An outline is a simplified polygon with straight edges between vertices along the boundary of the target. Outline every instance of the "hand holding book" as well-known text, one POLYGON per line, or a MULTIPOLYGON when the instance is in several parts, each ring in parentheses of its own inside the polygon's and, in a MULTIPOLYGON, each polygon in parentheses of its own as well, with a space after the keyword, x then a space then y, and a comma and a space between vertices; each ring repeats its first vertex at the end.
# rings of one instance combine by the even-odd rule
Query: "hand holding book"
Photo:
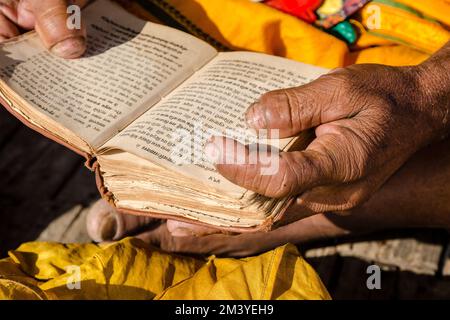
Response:
POLYGON ((260 164, 240 164, 226 163, 224 159, 243 158, 259 158, 258 154, 251 157, 249 150, 238 146, 239 142, 216 136, 206 149, 212 151, 211 158, 220 159, 215 167, 224 177, 245 188, 269 197, 281 198, 289 196, 296 196, 295 212, 284 217, 291 222, 317 213, 330 212, 342 213, 361 205, 375 193, 410 157, 424 147, 449 135, 449 116, 450 109, 448 93, 449 79, 446 71, 439 66, 450 64, 450 42, 429 60, 418 66, 406 67, 392 67, 380 65, 358 65, 337 69, 308 84, 296 88, 277 90, 265 94, 246 111, 247 124, 254 129, 279 130, 280 139, 294 136, 314 127, 316 137, 305 150, 281 153, 277 158, 279 169, 276 174, 267 176, 261 175, 260 164), (246 155, 233 154, 240 151, 246 155), (447 94, 441 95, 444 90, 447 94))
POLYGON ((281 128, 281 137, 293 136, 308 128, 315 127, 316 139, 303 151, 280 153, 280 171, 272 176, 261 176, 257 164, 230 164, 222 158, 251 158, 235 154, 237 149, 247 153, 247 149, 235 147, 238 142, 223 143, 226 138, 214 137, 211 158, 223 161, 216 165, 217 170, 230 180, 244 187, 269 196, 297 195, 297 199, 284 216, 284 226, 272 231, 237 235, 215 234, 213 229, 208 230, 176 221, 171 221, 141 235, 142 239, 173 252, 246 257, 290 242, 297 243, 328 237, 336 237, 352 233, 376 231, 385 228, 421 226, 448 227, 448 189, 445 183, 446 171, 448 176, 448 136, 450 132, 449 78, 445 66, 450 64, 450 42, 426 62, 418 66, 401 68, 378 65, 357 65, 337 70, 303 86, 267 93, 246 112, 247 124, 256 129, 281 128), (422 147, 446 137, 447 142, 426 148, 412 161, 412 155, 422 147), (427 170, 436 154, 447 154, 436 168, 427 170), (394 172, 411 157, 408 166, 391 178, 394 172), (333 213, 351 215, 338 218, 333 213), (385 181, 392 178, 388 186, 382 186, 385 181), (361 206, 369 197, 374 198, 365 205, 361 206), (419 194, 424 197, 419 200, 413 198, 419 194))
POLYGON ((35 29, 39 35, 45 47, 56 55, 65 58, 76 58, 81 56, 86 50, 86 33, 85 26, 81 25, 79 29, 68 29, 67 24, 68 16, 67 9, 69 5, 74 5, 83 6, 89 1, 85 0, 68 1, 62 0, 43 0, 39 1, 29 0, 0 0, 0 41, 12 38, 19 35, 19 28, 27 30, 35 29))

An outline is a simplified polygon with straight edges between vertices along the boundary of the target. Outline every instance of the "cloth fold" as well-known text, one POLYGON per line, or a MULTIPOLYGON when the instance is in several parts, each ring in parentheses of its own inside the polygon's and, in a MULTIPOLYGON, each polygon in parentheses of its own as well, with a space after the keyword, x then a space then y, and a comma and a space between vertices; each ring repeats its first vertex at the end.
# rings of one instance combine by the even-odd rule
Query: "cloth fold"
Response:
POLYGON ((343 67, 353 63, 381 63, 396 66, 419 64, 450 40, 450 34, 448 30, 448 19, 441 11, 450 12, 450 2, 441 0, 427 0, 425 6, 424 1, 405 0, 397 1, 389 0, 369 1, 350 21, 358 33, 359 38, 354 45, 349 46, 343 41, 291 15, 270 7, 262 3, 245 0, 146 0, 166 8, 173 8, 176 14, 171 10, 166 11, 179 21, 185 20, 230 50, 246 50, 266 53, 285 57, 302 62, 329 68, 343 67), (370 22, 374 20, 374 27, 379 26, 379 30, 369 29, 370 22), (404 6, 395 5, 398 1, 404 6), (413 8, 414 13, 407 8, 413 8))
POLYGON ((233 299, 330 299, 329 294, 316 273, 300 255, 296 247, 289 244, 257 256, 240 259, 210 257, 206 259, 195 258, 165 253, 135 238, 128 238, 106 246, 91 244, 67 244, 39 242, 25 243, 15 250, 9 252, 9 257, 0 261, 0 299, 136 299, 140 300, 157 299, 222 299, 226 300, 233 299))

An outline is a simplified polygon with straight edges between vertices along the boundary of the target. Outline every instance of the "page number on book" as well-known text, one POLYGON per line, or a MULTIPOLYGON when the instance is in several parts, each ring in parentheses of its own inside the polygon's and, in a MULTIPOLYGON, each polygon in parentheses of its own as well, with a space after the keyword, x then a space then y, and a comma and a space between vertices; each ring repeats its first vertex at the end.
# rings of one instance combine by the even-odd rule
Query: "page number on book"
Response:
POLYGON ((215 177, 211 176, 207 179, 210 181, 214 183, 219 184, 221 183, 221 180, 215 177))

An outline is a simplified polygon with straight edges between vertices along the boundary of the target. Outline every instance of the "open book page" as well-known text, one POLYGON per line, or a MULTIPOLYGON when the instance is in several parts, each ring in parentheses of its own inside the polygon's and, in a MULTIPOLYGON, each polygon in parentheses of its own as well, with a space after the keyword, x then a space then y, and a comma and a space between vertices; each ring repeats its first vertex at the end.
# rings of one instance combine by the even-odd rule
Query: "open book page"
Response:
MULTIPOLYGON (((256 136, 246 129, 244 114, 249 105, 258 99, 263 93, 276 89, 298 86, 309 82, 328 71, 325 69, 263 54, 244 52, 231 52, 221 53, 202 69, 106 144, 103 150, 114 149, 121 149, 153 162, 170 168, 200 181, 219 190, 226 192, 232 196, 243 195, 246 191, 220 176, 206 159, 203 150, 206 141, 213 133, 235 138, 245 144, 256 142, 256 136)), ((281 150, 289 142, 285 139, 279 146, 281 150)))
POLYGON ((168 27, 143 21, 130 14, 116 4, 106 0, 98 0, 83 11, 83 22, 87 24, 88 50, 83 58, 74 60, 65 60, 54 56, 46 51, 35 33, 28 34, 18 40, 0 46, 0 77, 3 82, 1 87, 7 86, 19 96, 35 111, 40 113, 73 132, 95 148, 101 145, 157 102, 217 54, 214 48, 190 35, 168 27))

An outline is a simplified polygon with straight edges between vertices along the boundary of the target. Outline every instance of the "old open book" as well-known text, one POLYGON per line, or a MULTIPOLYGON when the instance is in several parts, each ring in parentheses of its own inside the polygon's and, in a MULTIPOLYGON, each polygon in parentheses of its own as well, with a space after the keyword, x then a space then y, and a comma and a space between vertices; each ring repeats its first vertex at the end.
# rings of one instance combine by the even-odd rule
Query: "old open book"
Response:
MULTIPOLYGON (((219 228, 240 231, 268 229, 280 218, 291 199, 270 199, 238 187, 219 175, 205 157, 201 157, 205 142, 213 132, 224 135, 228 134, 243 143, 260 142, 257 137, 246 129, 244 114, 249 105, 267 91, 301 85, 316 78, 328 70, 268 55, 246 52, 234 52, 220 53, 208 44, 190 35, 168 27, 140 20, 112 2, 99 0, 84 9, 83 18, 88 30, 88 51, 81 59, 71 60, 60 59, 47 52, 34 31, 0 45, 0 95, 4 106, 27 125, 54 140, 85 156, 89 167, 96 172, 99 189, 103 196, 121 210, 127 212, 213 225, 219 228)), ((286 150, 298 144, 298 139, 279 140, 279 149, 286 150)))

